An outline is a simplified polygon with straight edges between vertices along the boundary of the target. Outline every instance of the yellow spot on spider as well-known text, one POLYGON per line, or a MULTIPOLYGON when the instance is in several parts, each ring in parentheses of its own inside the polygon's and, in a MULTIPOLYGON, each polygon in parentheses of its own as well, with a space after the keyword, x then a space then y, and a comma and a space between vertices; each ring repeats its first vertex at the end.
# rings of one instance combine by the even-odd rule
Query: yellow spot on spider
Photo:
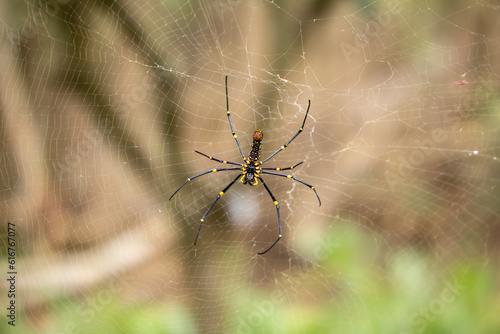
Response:
POLYGON ((287 178, 292 178, 292 176, 291 175, 287 175, 287 178))
POLYGON ((221 196, 225 193, 222 191, 218 194, 221 196))
POLYGON ((227 164, 227 161, 223 161, 224 164, 227 164))
POLYGON ((282 236, 282 234, 279 234, 280 239, 282 236))
POLYGON ((236 133, 235 135, 233 135, 234 138, 238 138, 237 137, 236 133))
POLYGON ((212 172, 217 172, 217 169, 213 169, 212 172))
POLYGON ((187 181, 191 181, 190 177, 189 179, 188 177, 187 181))
POLYGON ((303 131, 303 128, 300 128, 299 131, 303 131))
POLYGON ((228 116, 230 113, 230 111, 227 111, 228 116))
POLYGON ((200 219, 201 222, 204 222, 204 219, 200 219))
POLYGON ((284 149, 285 147, 286 146, 282 146, 281 149, 284 149))
POLYGON ((278 204, 278 201, 274 201, 274 203, 277 207, 278 204))

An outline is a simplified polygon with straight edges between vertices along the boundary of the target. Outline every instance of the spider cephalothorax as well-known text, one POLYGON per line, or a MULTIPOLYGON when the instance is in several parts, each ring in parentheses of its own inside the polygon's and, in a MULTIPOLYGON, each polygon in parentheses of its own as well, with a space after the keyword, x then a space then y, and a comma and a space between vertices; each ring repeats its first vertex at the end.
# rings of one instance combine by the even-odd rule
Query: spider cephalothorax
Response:
POLYGON ((283 177, 294 180, 305 185, 314 191, 314 192, 321 206, 321 201, 314 187, 307 183, 296 178, 295 176, 281 173, 271 172, 271 170, 278 171, 290 170, 304 163, 300 162, 293 166, 284 168, 270 167, 259 167, 288 146, 303 130, 308 114, 310 106, 310 99, 302 125, 295 135, 285 144, 264 160, 260 162, 261 144, 264 135, 261 130, 257 129, 253 135, 253 143, 248 158, 243 155, 240 143, 234 130, 230 115, 228 98, 227 75, 225 81, 226 91, 226 95, 227 115, 232 135, 236 142, 244 163, 240 163, 222 160, 214 158, 198 151, 195 152, 219 163, 234 165, 239 167, 235 167, 216 169, 212 169, 189 178, 170 196, 169 201, 188 182, 196 178, 213 172, 237 170, 241 172, 230 182, 219 194, 200 220, 199 226, 194 243, 195 245, 201 229, 202 224, 212 208, 222 195, 239 179, 241 183, 253 186, 258 185, 259 179, 272 199, 277 211, 279 231, 277 240, 268 248, 264 251, 257 254, 261 255, 269 251, 282 237, 282 230, 279 206, 278 202, 264 181, 260 174, 266 174, 283 177))

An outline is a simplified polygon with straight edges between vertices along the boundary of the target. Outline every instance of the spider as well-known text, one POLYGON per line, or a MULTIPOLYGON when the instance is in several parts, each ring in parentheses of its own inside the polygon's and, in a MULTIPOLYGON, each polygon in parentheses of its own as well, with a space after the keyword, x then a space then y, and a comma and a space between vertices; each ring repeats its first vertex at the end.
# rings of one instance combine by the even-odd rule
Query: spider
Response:
POLYGON ((195 246, 203 223, 206 217, 216 203, 228 190, 233 185, 239 180, 243 184, 248 184, 255 187, 260 181, 270 196, 275 206, 277 212, 279 231, 278 238, 270 247, 263 251, 257 254, 262 255, 266 253, 274 247, 282 237, 282 227, 280 215, 280 208, 278 202, 265 182, 261 174, 267 174, 286 178, 294 180, 308 187, 313 190, 319 202, 319 206, 321 206, 321 201, 318 194, 313 186, 291 175, 281 173, 271 172, 271 170, 278 171, 292 170, 302 164, 303 161, 296 164, 290 167, 283 168, 271 167, 261 167, 261 166, 287 147, 303 130, 308 114, 310 107, 310 99, 302 125, 294 136, 285 144, 278 149, 267 158, 260 162, 261 143, 263 139, 263 132, 258 128, 253 135, 253 142, 252 147, 247 158, 243 155, 243 152, 231 120, 229 108, 228 88, 226 75, 225 80, 227 115, 232 135, 235 140, 244 163, 221 160, 195 150, 195 152, 211 160, 224 164, 234 165, 239 167, 235 167, 216 169, 211 169, 207 171, 193 176, 189 178, 170 196, 169 201, 190 181, 207 174, 223 171, 241 171, 223 190, 221 190, 214 201, 207 210, 201 219, 194 243, 195 246))

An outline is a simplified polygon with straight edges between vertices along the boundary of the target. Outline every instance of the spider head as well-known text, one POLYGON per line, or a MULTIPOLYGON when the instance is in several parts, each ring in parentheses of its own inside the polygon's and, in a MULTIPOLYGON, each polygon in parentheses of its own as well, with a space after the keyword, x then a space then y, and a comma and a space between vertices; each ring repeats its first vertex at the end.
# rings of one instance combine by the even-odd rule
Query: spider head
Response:
POLYGON ((258 142, 262 141, 263 137, 263 132, 259 129, 258 129, 254 132, 253 136, 253 140, 258 142))
POLYGON ((242 172, 243 176, 241 177, 240 182, 244 184, 249 184, 252 186, 254 186, 258 184, 258 178, 260 170, 260 167, 258 167, 253 163, 249 160, 247 160, 247 164, 243 165, 243 168, 242 172))

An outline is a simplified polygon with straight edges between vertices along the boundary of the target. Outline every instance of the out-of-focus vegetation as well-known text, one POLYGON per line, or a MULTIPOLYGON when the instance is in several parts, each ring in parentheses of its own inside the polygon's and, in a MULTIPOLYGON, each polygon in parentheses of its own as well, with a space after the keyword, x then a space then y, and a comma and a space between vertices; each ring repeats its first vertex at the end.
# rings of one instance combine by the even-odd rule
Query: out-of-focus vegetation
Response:
MULTIPOLYGON (((435 268, 437 262, 428 254, 408 249, 397 251, 387 256, 383 274, 370 260, 372 248, 366 246, 366 242, 372 239, 366 232, 346 224, 330 230, 332 240, 337 240, 325 246, 335 250, 309 270, 304 270, 289 278, 299 284, 295 291, 279 290, 288 288, 283 286, 272 292, 245 284, 237 286, 240 291, 234 293, 234 300, 229 302, 237 309, 229 319, 240 333, 337 333, 347 330, 354 333, 493 333, 500 327, 498 316, 499 305, 498 296, 494 294, 498 280, 497 269, 479 262, 475 263, 467 259, 458 260, 447 270, 435 268), (314 293, 325 289, 332 289, 336 292, 331 299, 321 299, 314 293), (322 286, 321 278, 337 273, 335 286, 322 286), (345 272, 337 272, 340 266, 345 272), (447 277, 439 276, 446 271, 447 277), (344 238, 338 239, 339 233, 344 238)), ((52 305, 53 314, 42 316, 41 324, 45 332, 58 333, 91 333, 95 332, 118 333, 166 333, 195 332, 196 315, 192 314, 187 303, 166 303, 159 301, 132 303, 119 295, 113 295, 109 285, 105 284, 96 288, 92 294, 78 298, 61 298, 52 305)), ((32 315, 22 313, 16 331, 20 333, 31 333, 34 327, 23 319, 32 315)), ((10 328, 2 324, 5 331, 10 328)))

